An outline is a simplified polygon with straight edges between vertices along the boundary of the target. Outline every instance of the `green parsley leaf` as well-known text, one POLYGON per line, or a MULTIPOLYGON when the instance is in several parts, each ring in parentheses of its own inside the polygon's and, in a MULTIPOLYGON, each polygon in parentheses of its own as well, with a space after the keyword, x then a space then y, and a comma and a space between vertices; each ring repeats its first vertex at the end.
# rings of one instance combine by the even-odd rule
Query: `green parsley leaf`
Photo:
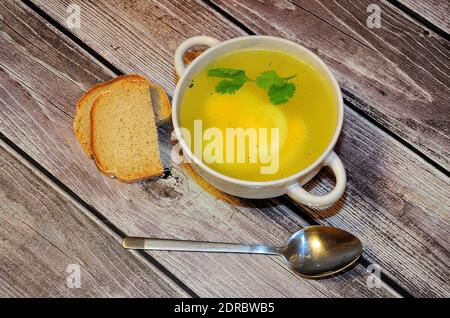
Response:
POLYGON ((215 92, 222 95, 223 94, 235 94, 244 84, 244 82, 235 80, 223 80, 219 82, 215 88, 215 92))
POLYGON ((215 68, 217 69, 212 69, 208 70, 208 76, 210 77, 229 78, 229 79, 246 78, 245 71, 237 69, 225 68, 215 68))
POLYGON ((219 82, 215 88, 215 92, 222 94, 235 94, 237 90, 238 90, 249 80, 245 73, 245 71, 236 69, 226 68, 219 68, 215 69, 208 70, 208 76, 212 77, 225 78, 225 79, 219 82))
POLYGON ((267 90, 274 85, 281 85, 285 83, 285 79, 281 77, 274 71, 266 71, 261 74, 256 78, 256 82, 259 87, 263 89, 267 90))
POLYGON ((296 88, 295 84, 291 83, 288 83, 288 81, 297 76, 283 77, 279 76, 275 71, 266 71, 259 75, 256 80, 257 85, 263 89, 268 90, 268 95, 270 100, 272 104, 277 105, 286 103, 294 96, 296 88))
POLYGON ((291 83, 285 83, 281 85, 274 85, 269 88, 268 93, 269 98, 272 104, 277 105, 283 104, 288 102, 294 95, 296 90, 296 88, 295 84, 291 83))

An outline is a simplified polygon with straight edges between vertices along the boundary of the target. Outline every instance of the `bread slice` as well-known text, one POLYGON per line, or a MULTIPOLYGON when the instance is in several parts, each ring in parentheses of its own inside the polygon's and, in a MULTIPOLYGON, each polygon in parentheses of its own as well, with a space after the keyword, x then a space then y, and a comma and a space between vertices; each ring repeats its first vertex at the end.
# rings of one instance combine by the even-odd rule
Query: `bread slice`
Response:
POLYGON ((110 85, 109 82, 98 84, 94 86, 80 98, 77 104, 77 109, 73 125, 73 129, 76 136, 83 149, 87 155, 91 156, 92 154, 90 144, 90 113, 92 105, 99 95, 106 92, 110 90, 110 85))
POLYGON ((151 83, 150 86, 150 91, 152 102, 153 109, 155 116, 156 124, 159 125, 165 123, 169 121, 171 117, 171 105, 168 97, 166 92, 163 88, 158 85, 151 83))
POLYGON ((90 116, 91 120, 91 147, 93 156, 100 170, 106 174, 125 182, 132 182, 164 174, 160 158, 157 131, 152 109, 150 90, 150 83, 145 79, 139 76, 127 76, 111 83, 109 91, 99 95, 93 103, 90 116))
MULTIPOLYGON (((110 90, 110 88, 113 83, 127 78, 132 79, 141 78, 145 80, 145 78, 138 75, 124 75, 107 82, 98 84, 94 86, 90 89, 81 97, 77 103, 77 110, 73 125, 73 129, 76 136, 81 145, 88 156, 92 156, 92 152, 90 144, 90 125, 91 127, 90 119, 90 114, 93 103, 99 95, 110 90)), ((163 88, 156 84, 150 83, 150 93, 152 97, 152 105, 157 125, 167 122, 170 118, 171 114, 171 106, 167 94, 163 88)))

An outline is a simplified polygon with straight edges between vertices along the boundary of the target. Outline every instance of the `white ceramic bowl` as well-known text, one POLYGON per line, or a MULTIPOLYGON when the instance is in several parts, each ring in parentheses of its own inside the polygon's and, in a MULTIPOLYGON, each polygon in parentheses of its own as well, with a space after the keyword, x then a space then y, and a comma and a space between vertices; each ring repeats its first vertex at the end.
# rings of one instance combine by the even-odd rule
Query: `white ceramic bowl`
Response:
POLYGON ((187 158, 199 175, 212 185, 225 192, 239 197, 260 199, 276 197, 286 194, 299 203, 318 208, 328 206, 336 202, 343 195, 346 184, 346 174, 343 164, 333 150, 341 131, 343 122, 343 100, 340 88, 335 78, 329 69, 319 57, 309 50, 296 43, 284 39, 267 36, 249 36, 237 38, 223 42, 210 37, 198 36, 186 40, 178 48, 175 54, 175 68, 180 79, 174 93, 172 115, 173 124, 177 138, 183 151, 183 155, 187 158), (181 101, 185 90, 190 84, 194 76, 212 61, 221 56, 242 49, 265 49, 282 51, 298 58, 317 68, 333 84, 335 96, 337 101, 338 121, 334 135, 328 147, 316 161, 305 169, 286 178, 265 182, 256 182, 241 180, 224 175, 212 169, 196 158, 183 138, 180 128, 180 113, 181 101), (316 196, 306 191, 302 186, 314 177, 324 165, 330 167, 336 177, 336 185, 330 193, 322 196, 316 196), (184 54, 191 48, 198 45, 205 45, 211 47, 198 57, 186 68, 183 61, 184 54))

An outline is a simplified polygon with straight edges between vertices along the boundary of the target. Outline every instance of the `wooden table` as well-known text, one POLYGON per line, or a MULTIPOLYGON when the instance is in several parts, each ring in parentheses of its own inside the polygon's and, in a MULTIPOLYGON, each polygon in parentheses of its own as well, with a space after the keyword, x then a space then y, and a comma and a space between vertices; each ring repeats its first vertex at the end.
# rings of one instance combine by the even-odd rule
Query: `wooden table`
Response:
MULTIPOLYGON (((6 1, 0 5, 0 297, 47 296, 222 297, 450 297, 450 289, 450 2, 432 0, 278 1, 198 0, 183 1, 117 0, 110 1, 58 0, 6 1), (163 86, 172 95, 175 85, 172 59, 176 48, 186 38, 202 34, 226 39, 249 34, 268 34, 293 40, 313 50, 332 68, 342 86, 345 102, 345 126, 337 148, 348 172, 348 186, 344 198, 328 209, 320 211, 297 205, 286 197, 269 200, 244 200, 221 193, 199 179, 189 167, 169 163, 171 125, 159 126, 163 159, 170 173, 156 180, 127 185, 101 175, 79 146, 71 128, 77 99, 92 85, 124 73, 142 74, 163 86), (349 230, 360 237, 364 246, 364 255, 352 269, 329 279, 307 280, 291 273, 279 258, 253 255, 202 254, 157 252, 132 252, 122 249, 120 242, 125 235, 216 241, 281 243, 294 231, 312 224, 326 224, 349 230), (372 13, 372 3, 381 8, 381 28, 368 28, 366 21, 372 13), (80 28, 67 23, 75 4, 81 11, 80 28), (67 284, 80 269, 80 286, 67 284)), ((326 193, 334 182, 326 171, 308 185, 310 192, 326 193)))

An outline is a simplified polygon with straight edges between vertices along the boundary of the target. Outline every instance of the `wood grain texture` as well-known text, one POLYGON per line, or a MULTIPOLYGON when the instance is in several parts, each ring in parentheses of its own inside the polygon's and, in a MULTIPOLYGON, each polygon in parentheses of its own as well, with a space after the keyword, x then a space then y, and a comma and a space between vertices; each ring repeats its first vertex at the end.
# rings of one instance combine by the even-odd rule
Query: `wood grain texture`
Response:
MULTIPOLYGON (((291 210, 285 209, 270 201, 253 203, 223 195, 201 181, 186 167, 173 165, 168 178, 127 185, 103 176, 97 170, 94 163, 84 155, 73 134, 71 126, 75 102, 79 96, 96 79, 89 73, 93 72, 104 81, 113 75, 99 65, 60 33, 51 28, 42 19, 35 17, 24 5, 2 4, 2 23, 1 36, 3 44, 0 49, 0 126, 3 133, 89 204, 97 209, 106 219, 128 235, 233 242, 263 242, 279 246, 293 232, 308 224, 291 210)), ((391 297, 397 294, 385 286, 371 289, 367 288, 366 281, 369 275, 360 263, 350 271, 326 280, 306 280, 292 273, 279 258, 253 255, 225 255, 155 252, 153 256, 200 296, 295 297, 391 297)), ((159 131, 162 144, 163 159, 168 159, 171 150, 170 127, 161 127, 159 131)))
POLYGON ((408 18, 405 14, 385 1, 376 0, 338 1, 327 0, 323 1, 297 0, 291 2, 283 0, 263 1, 213 0, 214 3, 242 22, 255 33, 260 34, 280 36, 297 42, 316 52, 334 71, 348 101, 366 114, 394 132, 448 170, 450 166, 450 43, 446 40, 408 18), (378 4, 382 10, 381 19, 381 29, 368 29, 366 22, 369 16, 367 9, 370 4, 378 4))
POLYGON ((420 16, 436 26, 448 34, 450 34, 450 1, 434 0, 424 0, 420 1, 412 0, 398 0, 398 2, 413 11, 420 16))
POLYGON ((21 158, 0 140, 0 297, 186 297, 186 293, 182 290, 157 269, 135 253, 131 253, 121 247, 119 238, 108 231, 105 226, 56 188, 41 174, 32 167, 24 165, 21 158), (80 268, 80 288, 69 288, 66 281, 73 270, 68 266, 74 264, 80 268))
MULTIPOLYGON (((384 272, 415 296, 441 296, 450 294, 449 273, 449 235, 450 187, 449 180, 413 153, 349 109, 346 109, 344 130, 337 150, 346 165, 349 176, 349 184, 345 198, 329 210, 321 212, 307 211, 318 222, 334 225, 358 233, 364 242, 366 256, 368 260, 381 266, 384 272)), ((124 1, 113 1, 110 6, 79 3, 88 15, 84 20, 85 27, 72 31, 124 72, 137 72, 148 75, 172 92, 174 83, 167 84, 172 75, 172 57, 176 46, 186 38, 202 33, 221 38, 234 37, 244 33, 225 19, 201 3, 197 4, 192 1, 177 1, 175 5, 168 1, 149 2, 137 1, 132 4, 124 1), (94 36, 92 30, 98 29, 102 32, 118 35, 113 41, 104 37, 94 36), (159 33, 174 34, 169 41, 159 37, 159 33), (147 57, 159 63, 138 63, 147 57), (118 24, 108 23, 112 16, 117 18, 118 24), (138 30, 153 30, 143 36, 138 30), (113 50, 114 45, 123 49, 113 50), (176 32, 181 28, 183 33, 176 32)), ((177 194, 168 192, 157 184, 157 191, 150 188, 155 194, 168 193, 179 204, 180 197, 195 196, 195 200, 188 201, 193 215, 187 208, 184 212, 187 219, 178 224, 187 224, 198 233, 196 237, 217 240, 227 239, 232 241, 251 240, 256 237, 243 235, 243 228, 257 236, 256 240, 262 241, 266 239, 279 244, 288 233, 297 230, 299 221, 295 214, 302 211, 283 198, 271 201, 249 202, 223 195, 204 185, 212 193, 208 195, 196 192, 198 188, 187 176, 180 179, 183 187, 174 187, 177 194), (226 224, 223 230, 229 235, 221 237, 214 222, 209 223, 212 213, 216 221, 226 224), (210 195, 219 196, 222 200, 212 200, 210 195), (250 224, 246 218, 253 214, 250 224), (196 222, 201 222, 204 226, 198 226, 196 222), (233 228, 233 233, 229 232, 229 226, 233 228)), ((43 8, 62 23, 66 3, 52 2, 37 2, 43 8)), ((309 188, 320 193, 329 190, 330 184, 322 173, 322 178, 313 183, 309 188)), ((142 216, 136 215, 137 234, 146 233, 140 221, 142 216)), ((174 166, 173 173, 176 179, 182 176, 174 166)), ((119 219, 119 224, 127 224, 130 220, 119 219)), ((183 237, 188 239, 191 232, 186 231, 183 237)), ((163 139, 169 138, 169 132, 164 130, 163 135, 168 134, 163 139)), ((168 148, 162 151, 168 156, 168 148)))

